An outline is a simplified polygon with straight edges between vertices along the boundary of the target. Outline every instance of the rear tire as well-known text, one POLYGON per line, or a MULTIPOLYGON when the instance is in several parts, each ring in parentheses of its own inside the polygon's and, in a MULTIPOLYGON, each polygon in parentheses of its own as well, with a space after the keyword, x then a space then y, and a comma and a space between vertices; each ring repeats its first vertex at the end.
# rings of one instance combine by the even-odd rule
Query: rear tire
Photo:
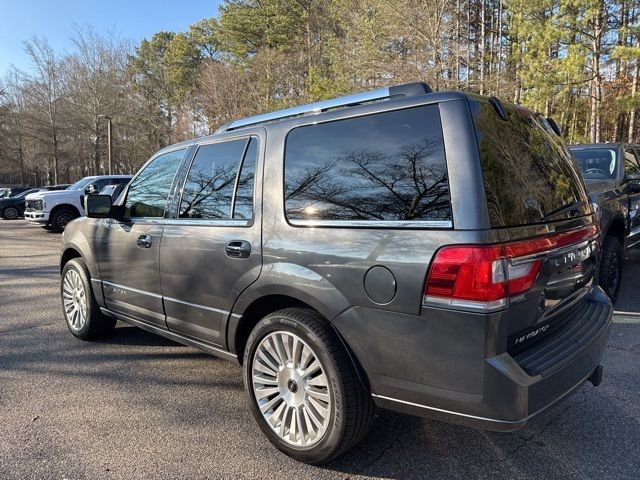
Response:
POLYGON ((21 216, 21 212, 18 208, 11 206, 5 208, 2 212, 2 218, 8 220, 14 220, 20 217, 21 216))
POLYGON ((375 407, 368 388, 362 382, 344 345, 322 316, 312 310, 300 309, 285 309, 269 315, 260 321, 250 334, 244 356, 245 385, 251 410, 261 430, 276 447, 289 456, 306 463, 319 464, 335 458, 354 446, 367 434, 373 420, 375 407))
POLYGON ((613 236, 606 236, 603 243, 600 267, 600 273, 599 284, 612 301, 615 302, 619 291, 621 280, 623 261, 623 248, 618 238, 613 236))
POLYGON ((63 312, 68 328, 74 336, 83 340, 93 340, 101 338, 111 333, 117 323, 116 319, 102 314, 94 296, 91 286, 89 272, 83 260, 79 258, 74 258, 66 263, 62 271, 61 280, 61 295, 63 312))
POLYGON ((51 219, 51 225, 53 229, 57 232, 63 232, 69 222, 73 220, 78 217, 78 216, 74 210, 67 208, 63 208, 54 212, 51 219))

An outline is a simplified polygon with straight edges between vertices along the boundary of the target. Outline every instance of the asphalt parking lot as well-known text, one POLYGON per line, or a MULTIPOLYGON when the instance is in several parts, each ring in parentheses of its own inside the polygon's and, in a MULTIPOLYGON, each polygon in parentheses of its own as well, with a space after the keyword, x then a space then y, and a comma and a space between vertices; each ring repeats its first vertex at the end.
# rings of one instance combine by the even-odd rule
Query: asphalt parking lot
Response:
POLYGON ((369 436, 354 450, 325 467, 306 466, 292 460, 272 448, 254 422, 245 401, 240 367, 120 323, 112 337, 92 344, 76 340, 64 325, 58 294, 58 261, 60 236, 37 227, 26 227, 23 221, 0 221, 0 479, 247 478, 343 479, 366 478, 479 478, 502 479, 559 478, 640 479, 640 252, 634 252, 627 260, 623 286, 605 359, 605 380, 598 389, 588 385, 561 405, 540 415, 524 428, 511 434, 492 433, 381 411, 369 436))

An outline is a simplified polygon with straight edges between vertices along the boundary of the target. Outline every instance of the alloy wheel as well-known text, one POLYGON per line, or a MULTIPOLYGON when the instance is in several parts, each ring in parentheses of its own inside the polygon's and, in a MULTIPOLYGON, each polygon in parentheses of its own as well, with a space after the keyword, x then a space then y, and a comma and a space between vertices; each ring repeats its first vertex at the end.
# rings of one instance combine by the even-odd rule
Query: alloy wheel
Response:
POLYGON ((63 230, 66 228, 67 224, 73 220, 73 218, 70 214, 64 213, 58 216, 57 222, 56 222, 59 229, 63 230))
POLYGON ((4 213, 4 217, 9 220, 14 220, 18 218, 19 217, 19 213, 16 208, 11 207, 9 207, 5 209, 4 213))
POLYGON ((62 296, 65 315, 68 323, 71 329, 76 332, 80 331, 85 325, 87 321, 87 298, 83 282, 79 274, 73 269, 69 269, 66 273, 63 280, 62 296))
POLYGON ((266 336, 257 347, 252 361, 252 387, 259 410, 266 421, 279 438, 291 446, 308 447, 320 441, 327 430, 333 408, 328 379, 316 353, 298 336, 290 332, 278 331, 266 336))

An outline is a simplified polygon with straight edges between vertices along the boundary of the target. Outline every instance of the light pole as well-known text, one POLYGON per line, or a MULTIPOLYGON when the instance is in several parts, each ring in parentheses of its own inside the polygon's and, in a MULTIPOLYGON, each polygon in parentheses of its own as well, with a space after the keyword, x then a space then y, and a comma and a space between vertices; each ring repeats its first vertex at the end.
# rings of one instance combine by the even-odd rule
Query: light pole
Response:
POLYGON ((107 126, 108 148, 108 174, 111 175, 112 173, 112 120, 110 116, 104 115, 97 115, 100 117, 107 119, 108 122, 107 126))

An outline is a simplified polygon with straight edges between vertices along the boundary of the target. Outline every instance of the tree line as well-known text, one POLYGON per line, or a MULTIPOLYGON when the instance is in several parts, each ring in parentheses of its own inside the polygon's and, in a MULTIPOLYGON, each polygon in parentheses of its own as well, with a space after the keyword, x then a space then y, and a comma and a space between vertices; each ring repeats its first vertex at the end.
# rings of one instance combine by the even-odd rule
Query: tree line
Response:
POLYGON ((8 70, 0 82, 0 183, 44 184, 70 182, 83 176, 106 173, 106 118, 113 119, 113 173, 132 173, 156 150, 168 144, 209 133, 231 120, 284 107, 393 84, 425 80, 435 90, 458 89, 501 98, 554 117, 570 142, 637 141, 640 67, 640 0, 367 0, 225 0, 215 17, 203 19, 182 32, 159 32, 136 45, 116 35, 100 33, 88 26, 75 28, 70 51, 56 52, 44 38, 34 37, 24 42, 32 68, 8 70))

